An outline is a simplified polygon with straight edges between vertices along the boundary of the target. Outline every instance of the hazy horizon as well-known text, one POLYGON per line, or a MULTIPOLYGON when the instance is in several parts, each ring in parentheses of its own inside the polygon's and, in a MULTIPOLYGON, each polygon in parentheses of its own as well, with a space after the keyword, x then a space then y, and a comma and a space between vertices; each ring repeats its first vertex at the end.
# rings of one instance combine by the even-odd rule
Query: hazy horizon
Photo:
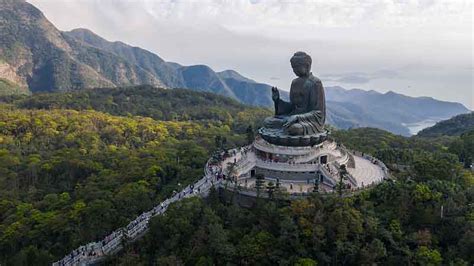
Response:
POLYGON ((468 1, 438 1, 434 0, 416 1, 361 1, 357 4, 344 1, 304 1, 300 2, 266 1, 187 1, 162 0, 158 1, 142 0, 131 1, 93 0, 72 1, 44 0, 31 0, 59 30, 70 30, 76 28, 87 28, 109 41, 120 41, 149 50, 166 60, 186 65, 205 64, 217 71, 232 69, 259 82, 271 84, 287 91, 294 76, 289 65, 289 59, 295 51, 302 50, 308 52, 313 58, 313 73, 322 79, 325 86, 338 85, 348 89, 356 88, 382 92, 393 91, 411 96, 429 96, 440 100, 460 102, 470 109, 474 109, 473 78, 472 3, 468 1))

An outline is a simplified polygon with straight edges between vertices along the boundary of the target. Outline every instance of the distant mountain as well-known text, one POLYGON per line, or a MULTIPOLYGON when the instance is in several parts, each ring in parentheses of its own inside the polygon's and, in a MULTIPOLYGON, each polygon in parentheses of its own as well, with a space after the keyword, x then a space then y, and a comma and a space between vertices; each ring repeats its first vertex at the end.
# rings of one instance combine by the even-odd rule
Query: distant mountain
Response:
POLYGON ((424 129, 417 134, 418 136, 427 137, 433 137, 445 135, 452 136, 458 136, 463 134, 467 132, 474 131, 474 112, 470 112, 472 113, 458 115, 446 120, 441 121, 435 124, 434 126, 424 129))
POLYGON ((400 123, 410 123, 432 118, 448 118, 457 114, 469 112, 469 110, 460 103, 456 103, 436 100, 430 97, 413 97, 407 96, 390 91, 384 94, 374 91, 366 91, 358 89, 347 90, 340 87, 330 87, 326 94, 327 100, 341 102, 350 102, 362 106, 372 114, 382 116, 384 120, 400 123))
POLYGON ((187 88, 195 90, 212 92, 236 99, 243 103, 253 105, 268 106, 272 105, 270 86, 265 84, 255 82, 255 81, 245 77, 233 70, 227 70, 220 72, 216 72, 206 65, 201 65, 183 66, 177 63, 170 62, 166 62, 158 56, 150 52, 140 48, 130 46, 120 42, 110 42, 86 29, 75 29, 64 34, 79 41, 84 45, 92 46, 106 51, 122 57, 148 71, 155 74, 163 83, 167 88, 187 88))
MULTIPOLYGON (((168 62, 152 52, 120 42, 110 42, 86 29, 77 29, 67 32, 61 32, 50 23, 37 8, 22 0, 0 0, 0 95, 11 94, 24 94, 40 92, 66 91, 97 87, 119 87, 135 85, 149 85, 168 88, 184 88, 215 93, 235 99, 243 103, 256 106, 273 107, 270 86, 245 77, 233 70, 217 72, 205 65, 184 66, 173 62, 168 62)), ((339 128, 374 127, 385 129, 397 134, 410 135, 409 124, 431 119, 435 121, 470 111, 458 103, 443 102, 427 97, 411 97, 391 92, 383 94, 373 91, 366 91, 357 89, 347 90, 340 87, 327 87, 326 92, 328 111, 327 121, 339 128)), ((288 92, 282 91, 282 98, 288 98, 288 92)))
POLYGON ((37 8, 21 0, 0 0, 0 30, 1 34, 0 49, 0 79, 15 84, 26 92, 75 90, 89 87, 112 86, 120 86, 136 84, 149 84, 160 86, 164 84, 151 73, 119 56, 91 46, 84 46, 73 38, 69 38, 53 26, 37 8))
POLYGON ((233 79, 237 81, 247 82, 251 83, 255 83, 257 82, 253 80, 245 77, 233 70, 227 70, 219 72, 216 73, 220 78, 225 79, 233 79))
POLYGON ((358 89, 347 90, 340 87, 326 87, 326 98, 328 102, 329 115, 329 121, 343 128, 358 127, 375 127, 384 129, 397 134, 406 135, 410 135, 408 124, 429 120, 438 121, 456 115, 469 112, 469 110, 460 103, 456 103, 436 100, 429 97, 411 97, 396 93, 391 91, 383 94, 375 91, 366 91, 358 89))
POLYGON ((171 88, 187 88, 195 90, 212 92, 233 98, 247 104, 268 106, 272 104, 269 86, 249 79, 232 70, 223 71, 217 73, 206 65, 183 66, 177 63, 167 62, 155 54, 140 48, 130 46, 121 42, 110 42, 86 29, 77 29, 67 32, 62 32, 55 28, 44 16, 41 11, 23 0, 0 0, 0 27, 1 31, 0 52, 0 94, 15 94, 19 93, 65 91, 96 87, 117 87, 146 84, 156 86, 171 88))
MULTIPOLYGON (((383 129, 398 134, 407 136, 410 135, 408 128, 400 123, 393 122, 389 120, 384 120, 383 115, 377 115, 372 113, 369 108, 367 108, 356 103, 348 102, 343 102, 327 101, 327 123, 334 125, 339 128, 347 129, 351 128, 368 127, 373 127, 383 129)), ((327 92, 331 91, 331 88, 327 88, 327 92)))
POLYGON ((138 66, 152 74, 162 82, 167 87, 173 88, 180 87, 185 87, 185 84, 177 69, 181 67, 180 65, 166 62, 157 55, 139 47, 133 47, 122 42, 110 42, 97 35, 90 30, 80 28, 62 34, 76 40, 83 46, 91 46, 115 55, 125 59, 126 61, 138 66))

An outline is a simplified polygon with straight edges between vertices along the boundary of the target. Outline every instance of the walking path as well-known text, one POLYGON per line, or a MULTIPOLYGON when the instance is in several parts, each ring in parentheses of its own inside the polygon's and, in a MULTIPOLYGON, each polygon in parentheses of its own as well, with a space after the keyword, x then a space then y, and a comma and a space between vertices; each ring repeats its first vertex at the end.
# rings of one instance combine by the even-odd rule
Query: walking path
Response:
POLYGON ((373 163, 367 159, 358 156, 354 156, 355 162, 357 166, 356 168, 347 168, 349 173, 357 180, 357 187, 363 188, 364 187, 372 184, 373 183, 377 183, 383 181, 385 174, 380 166, 373 163))
MULTIPOLYGON (((148 229, 148 223, 153 216, 162 214, 166 211, 170 204, 185 198, 195 196, 206 196, 213 185, 217 185, 221 180, 222 169, 220 164, 211 165, 207 164, 205 171, 205 176, 193 184, 189 185, 180 192, 162 202, 151 210, 142 214, 132 221, 125 227, 120 228, 108 235, 103 240, 86 244, 74 250, 59 261, 53 263, 54 266, 71 265, 88 265, 96 263, 104 259, 109 255, 115 254, 123 248, 122 242, 127 241, 133 242, 142 236, 148 229)), ((232 158, 227 160, 234 160, 232 158)))

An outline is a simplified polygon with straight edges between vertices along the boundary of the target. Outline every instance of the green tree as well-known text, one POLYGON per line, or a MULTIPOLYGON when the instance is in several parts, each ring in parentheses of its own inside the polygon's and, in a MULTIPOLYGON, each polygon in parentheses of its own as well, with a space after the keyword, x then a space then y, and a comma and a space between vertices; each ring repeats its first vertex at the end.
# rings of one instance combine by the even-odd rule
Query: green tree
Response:
POLYGON ((297 266, 317 266, 317 261, 314 260, 310 258, 299 258, 295 263, 294 265, 297 266))
POLYGON ((270 181, 270 183, 269 181, 266 187, 269 198, 272 199, 276 188, 273 182, 270 181))
POLYGON ((419 265, 437 266, 442 264, 442 258, 440 253, 436 250, 432 250, 425 246, 420 246, 417 251, 415 257, 416 255, 416 260, 419 265))
POLYGON ((254 141, 255 137, 254 129, 253 129, 252 125, 249 125, 246 130, 246 134, 247 144, 251 144, 254 141))
POLYGON ((337 184, 337 190, 340 197, 342 197, 343 191, 345 185, 343 181, 348 179, 347 174, 348 176, 348 174, 345 163, 339 166, 339 181, 337 184))
POLYGON ((319 192, 319 186, 320 182, 319 173, 318 174, 317 172, 316 177, 314 180, 313 192, 317 192, 315 193, 319 192))
POLYGON ((260 194, 264 187, 265 182, 265 178, 263 174, 260 173, 255 176, 256 181, 255 182, 255 186, 257 193, 257 198, 260 197, 260 194))

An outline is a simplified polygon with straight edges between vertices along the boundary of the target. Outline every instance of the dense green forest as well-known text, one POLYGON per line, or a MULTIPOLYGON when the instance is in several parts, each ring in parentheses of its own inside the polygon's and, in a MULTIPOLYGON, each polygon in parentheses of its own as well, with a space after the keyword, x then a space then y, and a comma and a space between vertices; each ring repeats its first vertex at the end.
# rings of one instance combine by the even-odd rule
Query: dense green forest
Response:
POLYGON ((221 122, 228 125, 236 127, 239 131, 244 131, 249 122, 255 126, 256 121, 262 121, 264 117, 268 116, 272 113, 268 109, 246 106, 239 103, 235 100, 208 92, 198 92, 185 89, 163 89, 145 85, 131 87, 91 89, 73 92, 36 94, 32 96, 8 96, 0 97, 0 102, 10 103, 20 108, 29 109, 55 109, 60 108, 64 109, 85 110, 91 109, 115 115, 124 116, 133 115, 150 117, 157 120, 172 120, 185 121, 192 120, 221 122))
MULTIPOLYGON (((239 146, 247 142, 246 130, 248 126, 256 123, 267 110, 244 107, 231 101, 205 93, 189 92, 191 97, 178 90, 170 94, 163 90, 155 90, 161 94, 143 98, 127 105, 109 101, 105 107, 99 104, 106 96, 98 97, 106 91, 101 90, 90 97, 92 104, 73 94, 34 95, 28 98, 4 99, 6 103, 0 104, 0 265, 43 265, 58 259, 79 245, 102 238, 113 230, 126 224, 137 215, 169 196, 174 191, 202 177, 204 164, 217 145, 227 147, 239 146), (174 111, 180 118, 162 121, 142 116, 133 116, 129 112, 153 112, 167 115, 174 111), (48 100, 58 104, 46 107, 28 103, 48 100), (192 119, 184 119, 181 115, 195 107, 195 112, 189 114, 192 119), (217 116, 200 117, 200 111, 204 116, 207 110, 213 110, 217 116), (222 136, 226 143, 216 143, 216 136, 222 136), (161 106, 161 104, 174 104, 175 108, 161 106), (220 105, 211 101, 223 101, 220 105), (108 113, 120 114, 124 116, 116 116, 108 113)), ((111 98, 120 91, 111 89, 111 98)))
MULTIPOLYGON (((145 91, 133 88, 89 90, 79 92, 2 98, 0 105, 0 265, 45 265, 58 259, 81 244, 100 239, 171 194, 175 190, 201 177, 204 163, 220 143, 216 143, 216 136, 226 137, 225 147, 239 146, 247 142, 246 130, 250 124, 255 128, 270 111, 241 105, 232 100, 210 94, 181 90, 164 90, 141 86, 145 91)), ((245 209, 221 200, 219 193, 213 192, 208 199, 189 199, 172 206, 166 214, 152 220, 150 231, 143 240, 129 245, 123 253, 110 260, 110 264, 133 265, 220 265, 224 264, 263 265, 347 265, 366 264, 469 265, 473 264, 474 233, 473 176, 468 167, 470 158, 474 158, 474 131, 457 136, 443 136, 435 138, 412 137, 407 139, 378 129, 363 128, 344 131, 333 130, 333 137, 350 148, 373 154, 387 163, 395 179, 351 198, 321 197, 317 195, 301 201, 288 202, 283 200, 259 202, 257 209, 245 209)))

